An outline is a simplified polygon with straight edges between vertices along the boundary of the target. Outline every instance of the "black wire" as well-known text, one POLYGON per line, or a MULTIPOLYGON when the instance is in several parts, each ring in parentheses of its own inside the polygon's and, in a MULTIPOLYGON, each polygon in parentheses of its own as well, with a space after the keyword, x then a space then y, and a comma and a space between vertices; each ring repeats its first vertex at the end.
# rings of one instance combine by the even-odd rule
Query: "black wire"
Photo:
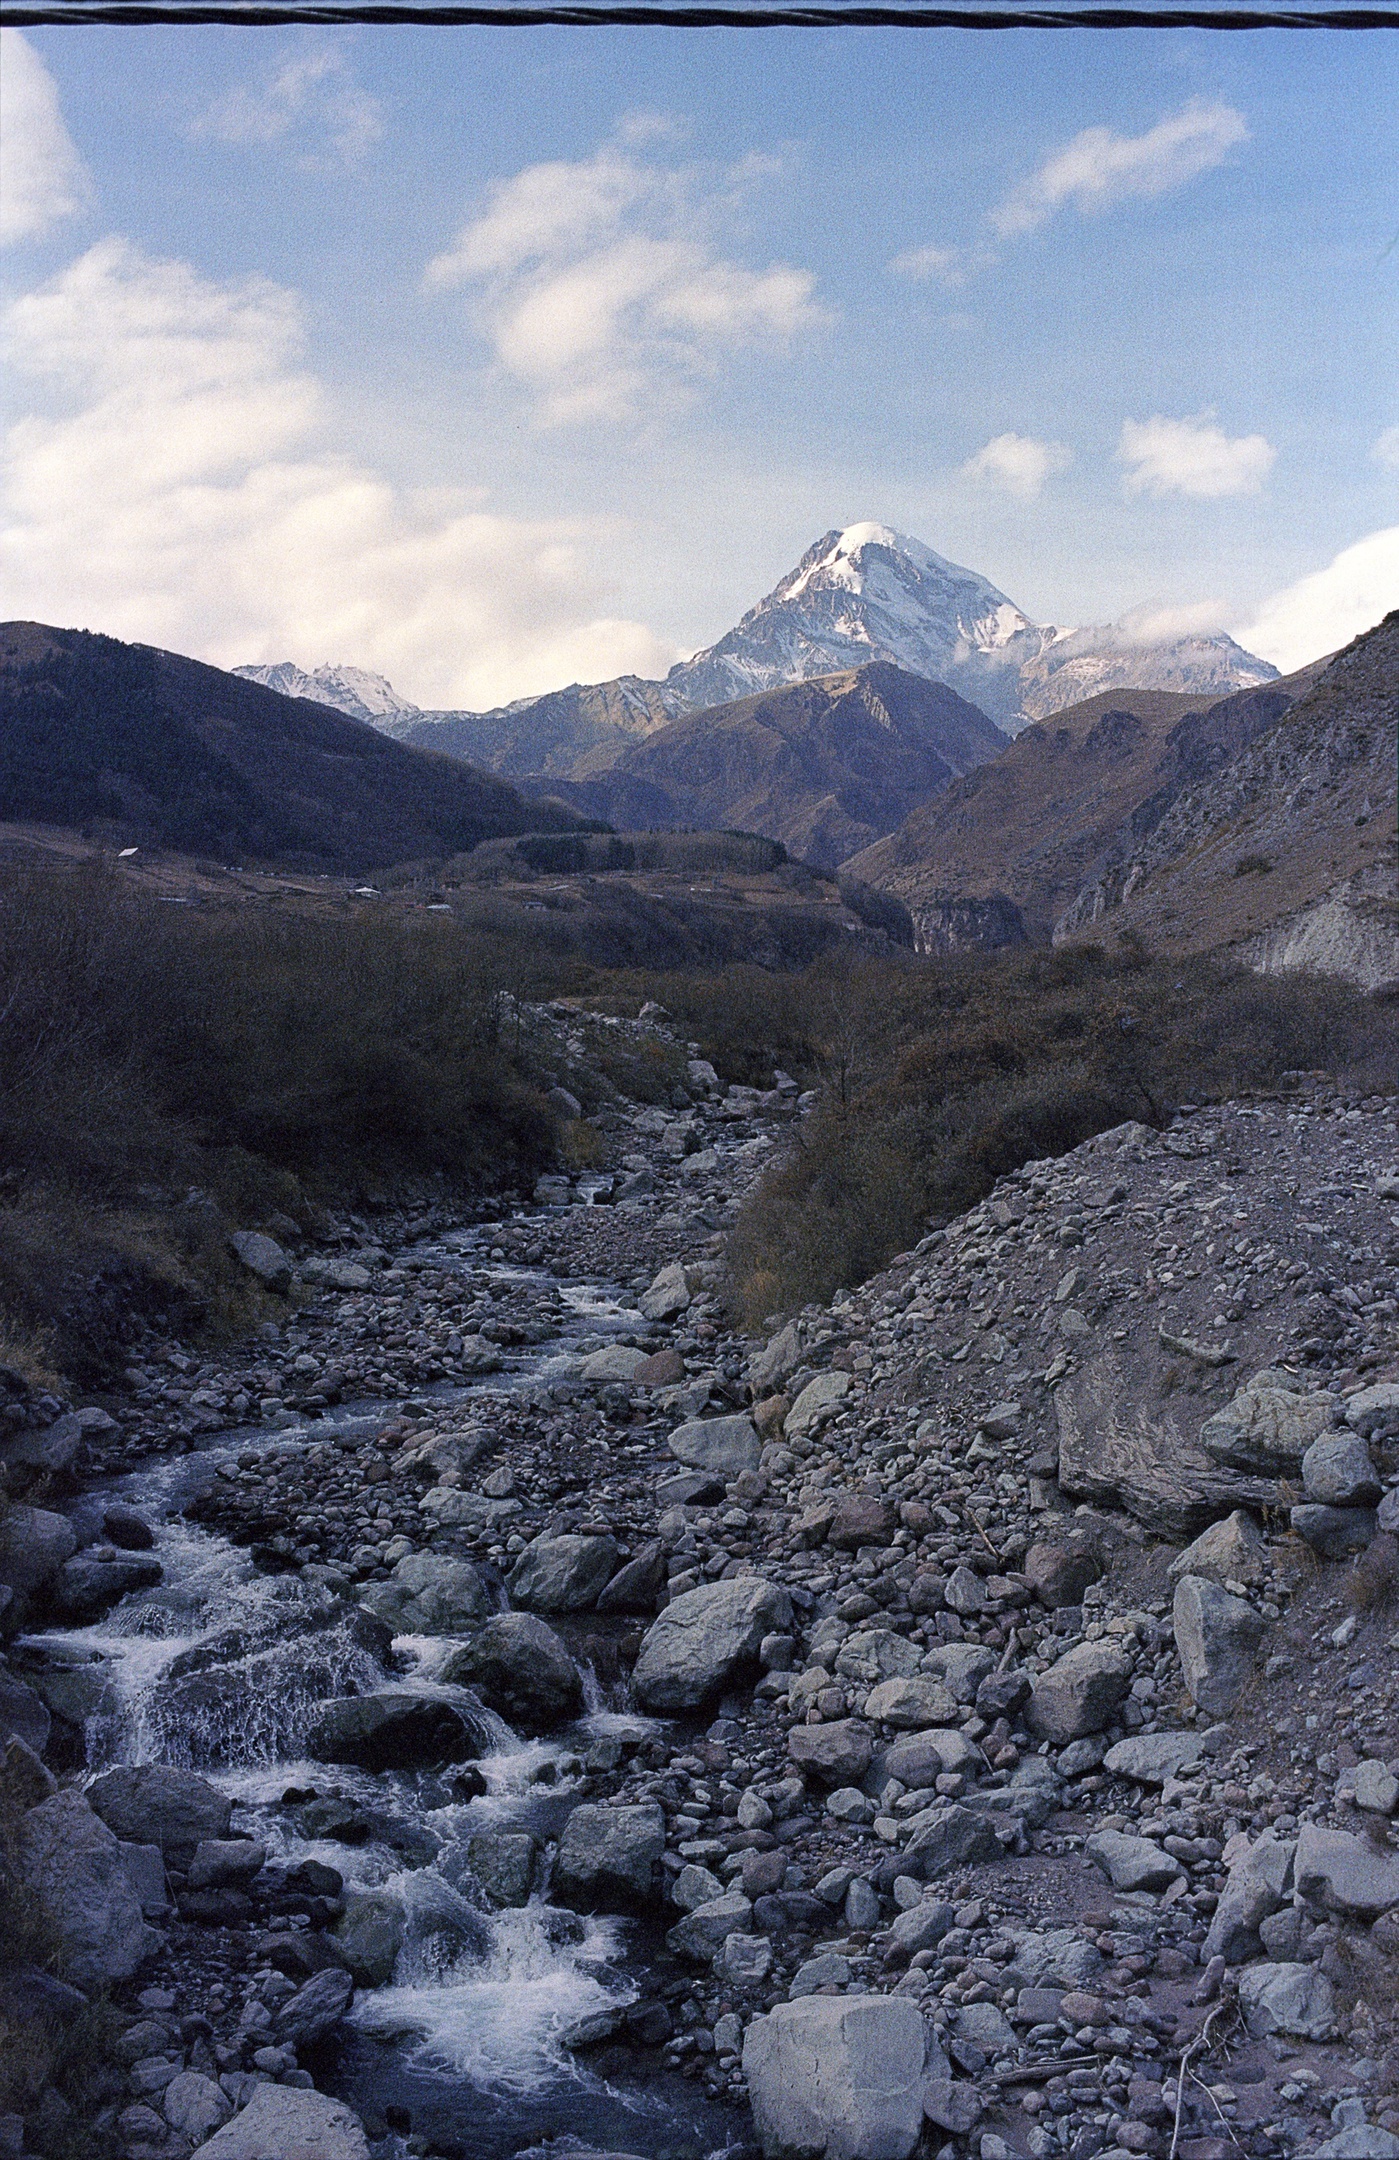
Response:
POLYGON ((1248 7, 1157 7, 1107 6, 1091 8, 855 5, 665 5, 659 0, 623 5, 577 0, 567 5, 429 5, 410 0, 333 0, 333 4, 205 4, 205 0, 51 0, 46 6, 0 2, 0 23, 19 28, 79 23, 143 25, 173 24, 266 27, 290 22, 315 25, 404 24, 428 26, 559 27, 658 26, 692 29, 732 29, 860 27, 975 30, 1042 29, 1370 30, 1399 28, 1399 9, 1373 6, 1267 10, 1248 7))

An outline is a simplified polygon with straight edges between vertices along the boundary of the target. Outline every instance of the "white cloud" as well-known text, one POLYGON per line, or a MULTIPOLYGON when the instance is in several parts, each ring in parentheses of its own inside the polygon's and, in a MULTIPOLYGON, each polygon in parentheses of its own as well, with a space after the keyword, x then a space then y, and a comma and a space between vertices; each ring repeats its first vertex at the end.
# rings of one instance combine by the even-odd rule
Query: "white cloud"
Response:
POLYGON ((1097 212, 1131 199, 1151 199, 1182 185, 1222 162, 1229 150, 1250 138, 1242 114, 1224 103, 1208 104, 1197 100, 1138 137, 1123 136, 1103 126, 1086 129, 1051 157, 992 213, 992 225, 1005 238, 1038 229, 1067 204, 1085 213, 1097 212))
POLYGON ((1050 475, 1066 470, 1072 461, 1072 453, 1063 443, 1005 433, 989 441, 962 467, 964 474, 974 479, 991 481, 1022 500, 1035 500, 1041 493, 1050 475))
POLYGON ((0 243, 8 244, 39 236, 54 224, 81 212, 91 199, 91 181, 63 122, 55 83, 31 43, 17 30, 0 30, 0 72, 3 76, 3 96, 0 100, 0 243))
POLYGON ((1226 627, 1230 610, 1222 600, 1209 599, 1198 602, 1171 604, 1147 602, 1128 610, 1114 626, 1121 643, 1138 646, 1172 643, 1182 639, 1213 636, 1226 627))
POLYGON ((678 393, 713 371, 726 353, 750 345, 780 346, 826 318, 813 300, 814 277, 782 263, 755 270, 724 257, 712 235, 743 189, 772 173, 771 159, 751 160, 717 179, 698 168, 665 168, 645 163, 617 145, 606 145, 587 161, 533 165, 494 188, 486 207, 426 269, 428 289, 477 288, 482 322, 501 366, 535 394, 541 419, 550 422, 625 417, 647 399, 678 393))
POLYGON ((1372 455, 1377 462, 1391 469, 1399 470, 1399 426, 1391 426, 1383 430, 1372 447, 1372 455))
POLYGON ((1345 645, 1399 605, 1399 525, 1373 533, 1340 552, 1324 569, 1305 577, 1266 600, 1248 622, 1233 632, 1241 644, 1288 672, 1345 645))
POLYGON ((935 279, 954 288, 965 281, 966 263, 964 250, 929 244, 906 250, 893 258, 887 266, 891 272, 918 281, 935 279))
POLYGON ((1230 439, 1213 421, 1210 412, 1179 420, 1157 414, 1144 422, 1124 421, 1116 455, 1124 470, 1124 488, 1129 494, 1144 493, 1160 496, 1175 493, 1197 498, 1215 499, 1259 492, 1275 461, 1277 452, 1262 434, 1230 439))
POLYGON ((290 56, 256 86, 238 85, 190 125, 188 132, 193 137, 240 145, 263 145, 292 136, 329 140, 342 158, 353 162, 383 136, 380 102, 354 82, 344 53, 335 44, 323 43, 290 56))
POLYGON ((626 669, 660 674, 676 655, 643 625, 603 614, 593 566, 611 551, 604 521, 513 521, 457 497, 407 495, 325 444, 333 419, 320 384, 300 364, 302 321, 296 296, 261 280, 217 285, 180 262, 156 261, 115 237, 104 241, 8 312, 13 379, 29 378, 35 398, 6 438, 3 574, 11 613, 164 645, 222 664, 286 658, 347 661, 381 671, 419 704, 484 707, 581 678, 599 680, 626 669))

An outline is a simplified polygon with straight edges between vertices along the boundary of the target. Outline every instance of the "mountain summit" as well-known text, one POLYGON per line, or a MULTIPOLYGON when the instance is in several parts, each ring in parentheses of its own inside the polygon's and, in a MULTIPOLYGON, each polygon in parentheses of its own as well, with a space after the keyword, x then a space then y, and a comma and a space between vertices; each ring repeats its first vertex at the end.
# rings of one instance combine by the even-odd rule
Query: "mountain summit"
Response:
POLYGON ((356 667, 325 664, 309 672, 290 662, 240 665, 229 672, 284 695, 314 701, 373 725, 387 719, 406 720, 416 717, 420 709, 398 694, 384 676, 356 667))

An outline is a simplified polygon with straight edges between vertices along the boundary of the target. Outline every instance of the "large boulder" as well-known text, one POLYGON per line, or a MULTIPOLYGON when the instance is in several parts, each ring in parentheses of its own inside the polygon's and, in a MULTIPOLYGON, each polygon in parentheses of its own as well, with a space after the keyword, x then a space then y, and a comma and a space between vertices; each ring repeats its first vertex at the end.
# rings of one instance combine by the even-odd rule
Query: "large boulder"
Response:
POLYGON ((600 1614, 654 1612, 659 1594, 666 1580, 666 1549, 660 1539, 649 1541, 613 1575, 598 1598, 596 1609, 600 1614))
POLYGON ((1399 1853, 1377 1849, 1369 1840, 1313 1823, 1302 1824, 1297 1843, 1295 1869, 1297 1890, 1309 1904, 1328 1911, 1371 1922, 1384 1913, 1399 1908, 1399 1853))
POLYGON ((41 1697, 6 1666, 0 1666, 0 1751, 12 1739, 17 1739, 36 1755, 40 1755, 47 1744, 51 1728, 50 1712, 41 1697))
POLYGON ((312 1976, 282 2007, 277 2016, 276 2029, 279 2043, 297 2047, 312 2046, 326 2037, 344 2017, 353 1999, 354 1985, 350 1973, 337 1966, 329 1966, 312 1976))
POLYGON ((80 1795, 70 1791, 56 1794, 27 1811, 20 1826, 18 1872, 26 1894, 44 1909, 56 1933, 65 1972, 80 1988, 97 1988, 130 1978, 162 1939, 146 1923, 126 1865, 120 1841, 80 1795))
POLYGON ((1239 1976, 1239 2005, 1249 2032, 1257 2039, 1276 2033, 1318 2041, 1331 2037, 1335 2022, 1335 2002, 1330 1982, 1315 1964, 1266 1962, 1247 1966, 1239 1976))
POLYGON ((767 2160, 910 2160, 922 2133, 924 2090, 929 2071, 930 2042, 919 2006, 911 1999, 892 1996, 836 1997, 807 1995, 751 2020, 745 2035, 743 2060, 757 2136, 767 2160))
POLYGON ((65 1516, 44 1509, 13 1503, 0 1512, 0 1590, 8 1589, 20 1609, 51 1581, 75 1550, 77 1541, 73 1527, 65 1516))
POLYGON ((545 1622, 529 1612, 496 1614, 464 1648, 452 1653, 439 1674, 444 1682, 471 1687, 487 1705, 525 1735, 541 1734, 577 1714, 583 1703, 581 1675, 560 1638, 545 1622))
POLYGON ((576 1807, 563 1831, 554 1865, 552 1891, 557 1901, 583 1912, 645 1910, 654 1897, 657 1870, 665 1847, 665 1819, 660 1807, 652 1801, 617 1808, 586 1804, 576 1807))
POLYGON ((1186 1574, 1177 1583, 1173 1604, 1173 1628, 1187 1688, 1199 1709, 1213 1717, 1226 1717, 1233 1709, 1253 1673, 1256 1654, 1264 1632, 1264 1620, 1249 1603, 1204 1578, 1186 1574))
POLYGON ((1116 1349, 1101 1353, 1060 1383, 1054 1398, 1060 1438, 1058 1478, 1062 1490, 1075 1498, 1125 1506, 1149 1531, 1167 1538, 1189 1537, 1234 1508, 1278 1507, 1281 1496, 1276 1476, 1250 1475, 1210 1452, 1188 1418, 1188 1397, 1161 1392, 1167 1353, 1153 1347, 1141 1350, 1132 1364, 1116 1349))
POLYGON ((397 1562, 389 1581, 368 1587, 360 1601, 365 1608, 389 1626, 395 1634, 468 1635, 494 1612, 496 1601, 479 1570, 467 1561, 429 1553, 416 1553, 397 1562))
POLYGON ((229 1238, 230 1248, 245 1267, 267 1288, 277 1293, 286 1293, 291 1286, 292 1264, 284 1249, 270 1236, 256 1231, 234 1231, 229 1238))
POLYGON ((647 1354, 638 1347, 621 1344, 607 1345, 585 1357, 579 1369, 579 1377, 585 1384, 601 1386, 610 1384, 627 1385, 634 1380, 639 1369, 646 1361, 647 1354))
POLYGON ((163 1578, 163 1566, 151 1556, 117 1552, 106 1559, 81 1554, 65 1562, 48 1587, 46 1603, 51 1617, 66 1625, 79 1627, 89 1625, 101 1618, 128 1594, 158 1584, 163 1578))
POLYGON ((444 1698, 405 1688, 388 1688, 357 1696, 337 1698, 321 1705, 311 1724, 306 1743, 308 1753, 314 1760, 348 1764, 370 1771, 437 1766, 473 1759, 480 1754, 485 1735, 466 1709, 444 1698))
POLYGON ((668 1444, 673 1455, 691 1468, 706 1471, 727 1481, 737 1478, 743 1471, 757 1469, 763 1446, 751 1419, 744 1413, 708 1419, 696 1419, 683 1423, 670 1434, 668 1444))
POLYGON ((1290 1508, 1290 1527, 1324 1560, 1339 1561, 1364 1551, 1372 1541, 1380 1524, 1375 1511, 1369 1508, 1340 1508, 1317 1502, 1304 1502, 1290 1508))
POLYGON ((1035 1678, 1026 1717, 1031 1732, 1061 1746, 1106 1728, 1128 1691, 1132 1671, 1121 1649, 1106 1640, 1080 1643, 1035 1678))
POLYGON ((88 1789, 85 1799, 118 1838, 137 1844, 158 1844, 167 1862, 185 1867, 201 1841, 223 1839, 229 1827, 233 1803, 208 1781, 192 1772, 161 1765, 116 1768, 100 1777, 88 1789))
POLYGON ((1371 1507, 1379 1501, 1383 1489, 1365 1440, 1353 1432, 1325 1433, 1308 1447, 1301 1464, 1306 1501, 1337 1507, 1371 1507))
POLYGON ((393 1979, 397 1958, 406 1940, 406 1915, 402 1900, 394 1891, 373 1888, 346 1891, 343 1911, 336 1924, 335 1937, 339 1953, 349 1973, 358 1985, 373 1987, 387 1986, 393 1979))
POLYGON ((661 1269, 638 1301, 639 1309, 643 1316, 653 1321, 672 1320, 688 1308, 691 1298, 683 1263, 675 1262, 661 1269))
POLYGON ((358 2117, 347 2105, 315 2091, 263 2082, 255 2086, 245 2108, 196 2150, 195 2160, 370 2160, 370 2147, 358 2117))
POLYGON ((1261 1950, 1260 1924, 1283 1906, 1292 1882, 1298 1842, 1267 1830, 1234 1857, 1206 1937, 1205 1956, 1223 1955, 1230 1963, 1241 1963, 1261 1950))
POLYGON ((787 1629, 792 1617, 791 1600, 784 1589, 757 1576, 742 1576, 693 1589, 673 1600, 646 1633, 632 1678, 636 1700, 645 1711, 667 1715, 696 1709, 754 1667, 764 1636, 787 1629))
POLYGON ((1170 1563, 1168 1574, 1174 1581, 1189 1573, 1222 1586, 1231 1581, 1253 1587, 1263 1583, 1267 1570, 1267 1547, 1252 1519, 1239 1509, 1210 1526, 1170 1563))
POLYGON ((568 1535, 538 1537, 522 1551, 506 1584, 512 1605, 532 1611, 559 1612, 591 1609, 616 1568, 618 1549, 611 1536, 568 1535))
POLYGON ((1203 1449, 1218 1462, 1244 1470, 1293 1474, 1316 1439, 1331 1426, 1341 1405, 1338 1397, 1322 1390, 1305 1396, 1260 1380, 1238 1391, 1228 1405, 1203 1423, 1200 1436, 1203 1449))

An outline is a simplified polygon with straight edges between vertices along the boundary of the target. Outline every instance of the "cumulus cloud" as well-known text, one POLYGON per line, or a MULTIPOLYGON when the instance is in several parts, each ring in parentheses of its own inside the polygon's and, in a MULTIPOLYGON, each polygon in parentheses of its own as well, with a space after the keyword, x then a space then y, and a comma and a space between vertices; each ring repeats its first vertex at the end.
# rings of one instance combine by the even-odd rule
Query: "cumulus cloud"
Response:
POLYGON ((946 285, 955 287, 965 282, 967 263, 965 251, 959 248, 928 244, 906 250, 892 258, 887 267, 891 272, 919 282, 936 279, 946 285))
POLYGON ((1208 412, 1180 419, 1157 415, 1143 422, 1124 421, 1116 455, 1124 469, 1124 488, 1129 494, 1146 493, 1161 497, 1173 493, 1198 498, 1222 498, 1259 492, 1276 459, 1276 449, 1260 434, 1230 439, 1214 422, 1213 415, 1208 412))
POLYGON ((32 44, 17 30, 0 30, 0 68, 5 90, 0 105, 0 243, 9 244, 39 236, 55 224, 81 212, 91 199, 91 181, 63 122, 55 83, 32 44))
POLYGON ((1114 626, 1121 643, 1135 646, 1149 646, 1175 642, 1182 639, 1213 636, 1226 628, 1229 612, 1225 603, 1217 598, 1197 602, 1172 604, 1147 602, 1127 611, 1114 626))
POLYGON ((334 44, 323 43, 287 57, 256 85, 240 84, 192 122, 187 132, 196 139, 209 139, 235 145, 264 145, 290 137, 313 143, 329 142, 342 159, 353 162, 382 137, 383 125, 380 102, 354 81, 344 52, 334 44))
POLYGON ((992 213, 991 223, 1004 238, 1037 230, 1067 205, 1090 214, 1130 200, 1154 198, 1180 186, 1222 163, 1229 151, 1250 138, 1243 116, 1227 104, 1193 101, 1140 136, 1125 136, 1103 126, 1088 128, 1051 156, 992 213))
POLYGON ((1391 469, 1399 470, 1399 426, 1390 426, 1382 431, 1372 448, 1372 455, 1377 462, 1391 469))
POLYGON ((771 160, 750 161, 726 176, 644 162, 628 147, 608 144, 587 161, 538 163, 496 186, 484 208, 426 268, 428 290, 475 289, 484 328, 501 366, 534 394, 541 419, 552 422, 625 417, 646 399, 682 390, 714 372, 724 355, 747 346, 779 347, 824 320, 809 272, 781 263, 757 270, 725 257, 715 236, 742 188, 771 172, 771 160))
POLYGON ((1326 567, 1305 577, 1264 601, 1251 620, 1233 632, 1242 645, 1288 672, 1347 644, 1399 605, 1399 525, 1373 533, 1341 551, 1326 567))
POLYGON ((408 495, 327 444, 335 420, 322 388, 301 362, 302 322, 297 296, 262 280, 217 284, 180 262, 154 260, 123 240, 108 238, 8 311, 12 378, 29 382, 34 395, 6 438, 4 523, 0 554, 11 613, 169 646, 222 664, 286 658, 347 661, 382 671, 416 703, 480 708, 579 679, 599 680, 624 670, 659 674, 677 656, 643 625, 603 614, 592 565, 609 551, 603 522, 513 521, 463 498, 408 495))
POLYGON ((961 469, 970 478, 992 482, 1018 498, 1028 501, 1039 497, 1048 478, 1067 469, 1072 461, 1071 451, 1063 443, 1036 439, 1011 432, 997 436, 984 445, 961 469))

